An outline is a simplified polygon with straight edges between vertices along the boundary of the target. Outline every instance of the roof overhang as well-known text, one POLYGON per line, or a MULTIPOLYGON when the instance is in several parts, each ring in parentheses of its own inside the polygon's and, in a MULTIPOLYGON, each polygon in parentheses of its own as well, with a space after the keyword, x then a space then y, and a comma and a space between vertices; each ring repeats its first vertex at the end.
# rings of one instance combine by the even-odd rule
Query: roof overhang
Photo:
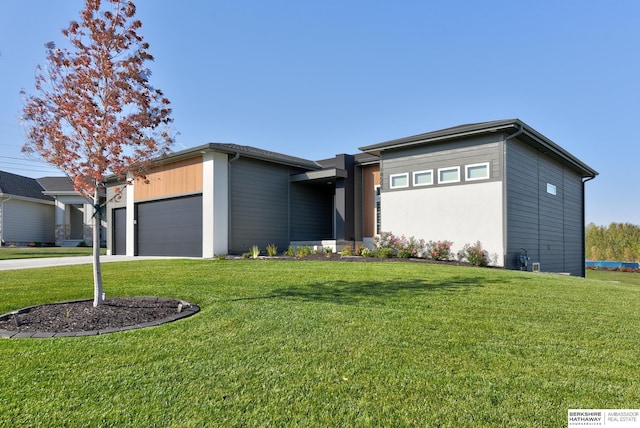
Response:
POLYGON ((524 126, 520 135, 515 137, 525 142, 538 151, 556 160, 582 175, 583 178, 595 178, 599 173, 564 149, 531 128, 524 126))
MULTIPOLYGON (((154 159, 152 164, 155 166, 165 165, 184 160, 202 156, 207 153, 215 152, 230 155, 232 160, 239 157, 245 157, 308 170, 318 170, 322 168, 318 163, 313 161, 283 154, 260 149, 255 147, 238 145, 229 143, 210 143, 171 153, 154 159)), ((111 184, 118 181, 118 177, 114 175, 110 175, 106 181, 111 184)))
MULTIPOLYGON (((57 201, 62 203, 71 205, 80 204, 85 204, 90 203, 90 199, 83 196, 77 192, 42 192, 45 194, 52 197, 57 201)), ((105 191, 100 191, 101 196, 105 196, 105 191)))
POLYGON ((316 183, 329 182, 334 181, 339 178, 347 178, 348 174, 346 170, 334 168, 329 168, 331 169, 326 169, 314 171, 310 171, 298 174, 292 175, 290 178, 290 182, 312 182, 316 183))
POLYGON ((227 154, 234 156, 240 156, 296 167, 307 169, 319 169, 321 168, 316 162, 283 154, 260 149, 255 147, 226 143, 210 143, 203 145, 177 152, 155 159, 153 164, 164 164, 204 154, 208 152, 215 152, 227 154))
POLYGON ((441 143, 453 140, 488 134, 501 132, 505 134, 506 140, 512 136, 521 140, 537 150, 550 156, 573 169, 584 177, 594 177, 599 173, 559 146, 518 119, 504 120, 463 125, 436 131, 384 142, 358 148, 363 152, 379 156, 386 151, 393 151, 423 145, 429 145, 441 143))
POLYGON ((0 201, 4 202, 11 200, 19 200, 29 202, 39 203, 47 205, 53 205, 56 203, 52 200, 47 200, 35 198, 21 196, 3 193, 0 193, 0 201))

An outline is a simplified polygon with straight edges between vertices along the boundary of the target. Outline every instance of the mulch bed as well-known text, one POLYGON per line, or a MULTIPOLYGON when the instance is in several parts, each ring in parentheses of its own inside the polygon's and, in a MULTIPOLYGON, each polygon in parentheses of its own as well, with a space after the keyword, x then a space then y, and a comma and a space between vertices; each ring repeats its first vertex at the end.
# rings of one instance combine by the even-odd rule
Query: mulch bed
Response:
POLYGON ((190 304, 177 299, 173 299, 153 297, 120 297, 105 299, 103 303, 97 307, 93 307, 93 300, 87 300, 40 305, 22 309, 0 317, 0 329, 12 332, 29 333, 39 332, 62 333, 114 330, 160 321, 165 319, 172 320, 190 304))

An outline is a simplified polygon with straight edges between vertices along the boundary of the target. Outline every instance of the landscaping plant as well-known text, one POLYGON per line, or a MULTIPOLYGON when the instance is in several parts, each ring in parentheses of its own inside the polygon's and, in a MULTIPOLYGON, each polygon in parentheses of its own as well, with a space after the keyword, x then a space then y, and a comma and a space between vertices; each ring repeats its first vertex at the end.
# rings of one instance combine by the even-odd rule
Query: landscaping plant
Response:
POLYGON ((312 254, 312 250, 310 246, 301 246, 295 249, 295 257, 301 259, 305 258, 311 254, 312 254))
POLYGON ((342 249, 341 254, 341 256, 352 256, 354 255, 354 251, 352 246, 348 245, 347 245, 342 249))
POLYGON ((451 250, 452 242, 445 240, 443 241, 429 241, 426 246, 427 253, 432 260, 441 261, 446 261, 452 258, 451 250))
POLYGON ((487 251, 482 248, 480 241, 478 241, 473 245, 466 243, 463 248, 457 253, 458 260, 465 261, 475 266, 484 267, 488 265, 489 261, 489 255, 487 251))
POLYGON ((259 257, 260 253, 260 249, 257 245, 253 245, 250 249, 249 253, 251 258, 256 259, 259 257))
POLYGON ((271 257, 273 257, 277 255, 277 246, 274 245, 274 244, 270 244, 266 246, 267 255, 271 257))

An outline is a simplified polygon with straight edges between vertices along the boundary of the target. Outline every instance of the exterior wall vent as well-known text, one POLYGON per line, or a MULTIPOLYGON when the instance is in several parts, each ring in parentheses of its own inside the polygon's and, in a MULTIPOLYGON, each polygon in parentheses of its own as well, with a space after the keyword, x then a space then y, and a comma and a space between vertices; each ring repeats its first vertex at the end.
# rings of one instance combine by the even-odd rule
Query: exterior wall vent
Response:
POLYGON ((541 271, 540 268, 540 264, 539 262, 535 262, 533 263, 532 264, 532 272, 537 273, 539 273, 541 271))

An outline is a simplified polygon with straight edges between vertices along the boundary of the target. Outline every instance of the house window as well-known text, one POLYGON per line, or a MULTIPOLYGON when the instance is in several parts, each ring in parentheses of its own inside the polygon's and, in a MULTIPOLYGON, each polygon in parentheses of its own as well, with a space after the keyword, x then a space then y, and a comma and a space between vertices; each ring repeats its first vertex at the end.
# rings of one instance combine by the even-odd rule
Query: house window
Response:
POLYGON ((556 186, 552 184, 548 183, 547 184, 547 193, 551 194, 552 195, 556 195, 556 186))
POLYGON ((427 171, 418 171, 413 173, 413 186, 418 186, 433 185, 433 170, 429 170, 427 171))
POLYGON ((456 167, 444 168, 438 169, 438 182, 442 184, 447 183, 454 183, 460 181, 460 167, 458 166, 456 167))
POLYGON ((400 188, 404 188, 409 186, 408 176, 408 172, 403 174, 399 174, 391 175, 390 178, 390 187, 391 189, 400 188))
POLYGON ((489 177, 489 163, 482 163, 478 164, 474 164, 465 166, 465 180, 470 181, 488 179, 489 177))

